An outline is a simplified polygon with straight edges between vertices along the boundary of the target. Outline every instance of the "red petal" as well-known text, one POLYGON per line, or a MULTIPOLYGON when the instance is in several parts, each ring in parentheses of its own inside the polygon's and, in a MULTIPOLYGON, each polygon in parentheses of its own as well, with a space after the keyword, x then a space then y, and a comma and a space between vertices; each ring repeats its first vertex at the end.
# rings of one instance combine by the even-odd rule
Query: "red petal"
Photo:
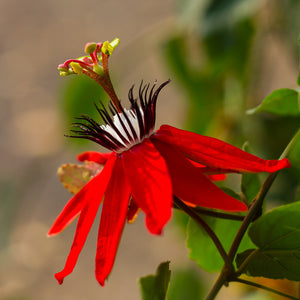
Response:
POLYGON ((160 234, 164 226, 171 217, 172 200, 172 188, 171 181, 165 161, 149 139, 145 139, 142 143, 131 148, 130 150, 123 152, 122 157, 125 172, 132 190, 132 195, 137 204, 146 214, 146 225, 150 232, 156 234, 160 234))
POLYGON ((226 179, 226 174, 216 174, 214 175, 207 175, 211 180, 216 181, 222 181, 226 179))
POLYGON ((92 225, 105 191, 110 178, 116 160, 116 156, 112 156, 107 162, 102 172, 100 173, 91 181, 88 184, 90 188, 86 190, 84 198, 84 206, 81 212, 80 216, 78 220, 76 231, 71 249, 66 262, 64 269, 60 272, 55 274, 55 278, 58 280, 59 284, 63 283, 64 278, 72 272, 76 264, 79 255, 84 245, 89 232, 92 225), (93 181, 92 185, 89 184, 93 181))
POLYGON ((244 211, 248 209, 245 204, 235 199, 228 195, 216 186, 196 167, 191 163, 178 151, 170 146, 159 141, 153 141, 154 144, 163 156, 167 164, 171 176, 174 194, 183 200, 200 206, 228 211, 244 211))
POLYGON ((105 280, 111 271, 123 229, 126 219, 130 194, 130 186, 124 174, 122 162, 121 160, 117 160, 109 183, 106 191, 102 210, 101 219, 98 236, 96 260, 96 268, 95 273, 98 281, 103 287, 105 280))
POLYGON ((279 160, 265 160, 241 150, 236 147, 215 138, 204 136, 191 132, 182 130, 166 125, 162 125, 160 129, 152 137, 174 146, 188 158, 209 167, 213 167, 228 171, 237 172, 274 172, 284 168, 290 167, 290 163, 287 159, 279 160))
POLYGON ((103 153, 92 151, 86 151, 88 152, 84 152, 78 155, 77 158, 80 161, 91 161, 96 162, 100 164, 105 164, 108 159, 112 153, 103 153))

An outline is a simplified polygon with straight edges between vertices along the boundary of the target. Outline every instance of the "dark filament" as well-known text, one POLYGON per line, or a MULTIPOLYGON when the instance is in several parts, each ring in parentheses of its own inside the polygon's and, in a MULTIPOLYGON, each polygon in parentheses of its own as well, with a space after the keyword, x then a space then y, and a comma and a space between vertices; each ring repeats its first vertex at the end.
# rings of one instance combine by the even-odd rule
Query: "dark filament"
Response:
POLYGON ((162 88, 170 82, 170 79, 160 85, 155 91, 155 83, 150 90, 150 84, 143 85, 142 81, 139 88, 138 99, 134 98, 133 92, 134 86, 131 87, 129 91, 128 96, 131 106, 129 111, 125 111, 121 104, 120 106, 124 119, 121 117, 113 103, 110 101, 108 106, 109 112, 100 101, 101 109, 95 103, 95 106, 99 114, 105 123, 111 127, 120 140, 116 138, 110 133, 100 126, 101 125, 90 117, 86 115, 81 115, 81 117, 76 119, 84 122, 74 122, 72 126, 77 128, 70 131, 76 135, 66 135, 69 137, 87 139, 93 141, 110 150, 117 152, 137 143, 143 140, 143 138, 149 136, 154 129, 156 117, 156 106, 158 95, 162 88), (137 119, 139 130, 139 137, 130 119, 130 114, 137 119), (125 133, 121 133, 120 129, 114 124, 114 115, 116 115, 125 133))

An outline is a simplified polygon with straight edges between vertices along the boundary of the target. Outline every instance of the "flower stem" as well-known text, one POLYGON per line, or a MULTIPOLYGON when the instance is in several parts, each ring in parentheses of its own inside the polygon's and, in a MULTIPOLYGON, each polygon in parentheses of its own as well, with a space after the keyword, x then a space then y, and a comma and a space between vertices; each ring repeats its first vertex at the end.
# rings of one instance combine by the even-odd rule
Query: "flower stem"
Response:
POLYGON ((234 272, 234 267, 225 250, 219 239, 214 232, 209 226, 193 209, 188 206, 178 198, 174 196, 173 195, 174 203, 188 215, 204 229, 210 237, 214 243, 224 261, 225 265, 229 271, 234 272))
POLYGON ((242 279, 238 278, 235 279, 230 281, 232 281, 239 282, 247 285, 262 289, 266 291, 268 291, 275 294, 285 297, 289 299, 296 300, 300 300, 300 298, 289 295, 273 289, 262 285, 257 283, 242 279))
POLYGON ((108 64, 108 55, 102 52, 102 63, 106 85, 106 89, 105 89, 112 101, 116 108, 119 113, 122 112, 122 108, 120 102, 120 101, 116 94, 110 79, 108 64))
POLYGON ((243 221, 245 217, 245 216, 235 214, 225 213, 214 211, 202 208, 203 207, 196 207, 192 209, 197 212, 199 214, 207 215, 210 216, 223 219, 227 219, 237 221, 243 221))

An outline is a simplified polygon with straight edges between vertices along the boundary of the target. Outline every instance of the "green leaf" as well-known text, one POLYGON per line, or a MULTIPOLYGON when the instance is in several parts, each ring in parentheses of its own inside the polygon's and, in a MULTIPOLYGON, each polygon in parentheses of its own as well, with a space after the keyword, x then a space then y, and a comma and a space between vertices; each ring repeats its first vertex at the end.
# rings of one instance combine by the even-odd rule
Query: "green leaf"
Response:
POLYGON ((274 91, 264 99, 262 103, 258 107, 248 110, 246 113, 251 114, 259 112, 264 112, 271 113, 277 115, 283 116, 292 115, 300 115, 299 106, 299 91, 291 89, 284 88, 282 89, 278 89, 274 91))
POLYGON ((237 256, 236 262, 239 268, 244 262, 243 272, 251 276, 262 276, 275 279, 285 279, 300 281, 300 201, 289 205, 282 206, 272 210, 261 217, 251 225, 248 233, 251 239, 258 249, 250 249, 242 253, 237 256))
MULTIPOLYGON (((191 259, 196 261, 199 266, 207 271, 212 272, 218 271, 222 268, 224 264, 223 260, 211 239, 205 231, 196 223, 191 219, 190 220, 187 229, 187 246, 190 251, 189 256, 191 259)), ((241 224, 239 221, 236 221, 224 219, 219 219, 211 217, 202 217, 214 231, 220 240, 225 250, 228 251, 241 224)), ((253 247, 253 245, 247 236, 243 240, 241 244, 239 249, 244 250, 250 247, 253 247)))
POLYGON ((68 189, 72 194, 76 194, 88 181, 96 175, 103 169, 103 165, 93 162, 87 162, 83 165, 75 164, 65 164, 59 167, 57 173, 60 180, 66 189, 68 189))
POLYGON ((257 194, 259 190, 261 185, 258 174, 254 173, 245 173, 242 175, 241 190, 245 197, 249 204, 254 199, 257 194))
POLYGON ((204 299, 204 287, 201 276, 198 271, 194 269, 181 270, 177 270, 174 272, 172 272, 172 278, 169 289, 168 294, 168 300, 196 299, 204 299))
POLYGON ((140 284, 142 295, 142 299, 145 300, 164 300, 166 299, 170 281, 171 273, 169 266, 170 262, 168 260, 167 262, 161 263, 158 267, 155 275, 149 275, 145 277, 140 278, 139 282, 140 284))

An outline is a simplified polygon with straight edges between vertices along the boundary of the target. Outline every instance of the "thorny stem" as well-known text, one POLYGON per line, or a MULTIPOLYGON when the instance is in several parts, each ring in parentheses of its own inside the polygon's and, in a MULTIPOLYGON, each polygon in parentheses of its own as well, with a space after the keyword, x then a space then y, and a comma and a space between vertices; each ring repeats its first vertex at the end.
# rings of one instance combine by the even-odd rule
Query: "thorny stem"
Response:
MULTIPOLYGON (((261 210, 264 199, 266 195, 274 181, 276 177, 278 172, 276 172, 269 175, 255 198, 252 202, 249 210, 241 225, 239 230, 236 235, 228 254, 228 257, 232 265, 235 256, 243 237, 245 234, 250 224, 253 220, 257 213, 261 210)), ((239 276, 239 273, 231 272, 233 273, 228 273, 228 269, 224 266, 222 271, 216 281, 206 298, 206 300, 214 300, 220 290, 225 283, 230 281, 234 281, 243 282, 236 276, 239 276)), ((295 142, 300 135, 300 130, 298 130, 285 149, 281 155, 279 159, 286 158, 290 152, 295 142)), ((270 291, 273 290, 265 287, 261 286, 259 287, 267 289, 270 291)), ((251 285, 252 283, 244 281, 243 283, 251 285)), ((297 298, 289 298, 294 299, 300 300, 297 298)))
POLYGON ((173 195, 174 203, 188 215, 204 229, 210 237, 214 243, 223 259, 226 266, 231 272, 234 272, 234 268, 232 262, 229 258, 223 246, 218 238, 214 232, 209 226, 197 213, 178 198, 174 196, 173 195))

